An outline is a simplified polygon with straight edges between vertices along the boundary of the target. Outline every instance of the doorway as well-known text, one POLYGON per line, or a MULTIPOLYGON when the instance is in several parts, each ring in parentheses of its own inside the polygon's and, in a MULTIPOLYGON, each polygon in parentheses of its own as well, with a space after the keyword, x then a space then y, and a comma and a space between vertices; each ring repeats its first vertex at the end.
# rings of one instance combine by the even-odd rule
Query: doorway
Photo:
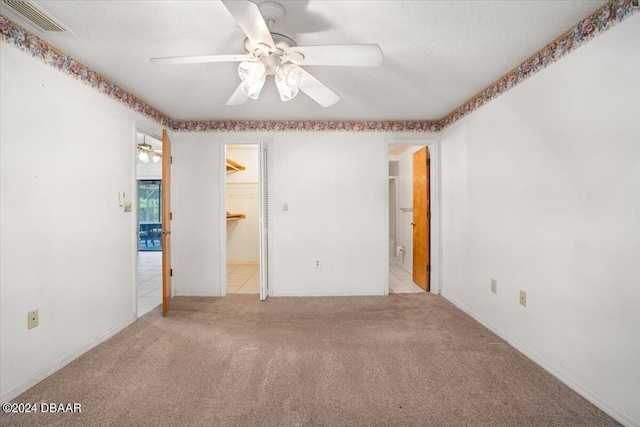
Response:
POLYGON ((137 215, 136 236, 137 240, 136 267, 136 290, 137 312, 138 318, 162 304, 162 214, 163 210, 162 201, 162 140, 150 134, 138 131, 136 135, 136 183, 137 195, 135 199, 137 215))
POLYGON ((389 188, 388 192, 389 200, 389 270, 388 293, 422 293, 426 292, 439 293, 439 203, 439 185, 437 163, 438 141, 424 140, 393 140, 388 142, 389 188))
POLYGON ((222 265, 220 279, 222 296, 229 294, 258 294, 260 300, 266 300, 271 293, 270 283, 269 240, 269 195, 268 191, 269 163, 269 140, 223 140, 221 144, 221 186, 220 191, 221 219, 220 248, 222 265))
POLYGON ((225 144, 225 186, 226 242, 227 294, 259 294, 260 276, 259 214, 259 144, 225 144))

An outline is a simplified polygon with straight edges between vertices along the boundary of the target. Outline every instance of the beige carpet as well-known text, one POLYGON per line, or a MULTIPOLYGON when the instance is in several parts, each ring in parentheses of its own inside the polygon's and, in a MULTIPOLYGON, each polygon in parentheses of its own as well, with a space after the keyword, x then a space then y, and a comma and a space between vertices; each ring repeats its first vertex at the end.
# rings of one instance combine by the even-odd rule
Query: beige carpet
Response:
POLYGON ((169 318, 162 318, 158 308, 17 398, 12 402, 81 402, 82 413, 24 414, 0 415, 0 425, 190 426, 506 426, 611 426, 616 422, 441 297, 425 294, 397 294, 386 297, 276 298, 260 303, 255 295, 234 295, 223 298, 174 298, 169 318))

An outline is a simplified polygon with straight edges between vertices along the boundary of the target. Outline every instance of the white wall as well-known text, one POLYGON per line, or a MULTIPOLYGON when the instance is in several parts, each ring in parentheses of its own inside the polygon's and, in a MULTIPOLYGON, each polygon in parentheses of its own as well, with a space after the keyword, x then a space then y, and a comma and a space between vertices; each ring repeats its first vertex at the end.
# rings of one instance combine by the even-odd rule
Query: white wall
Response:
POLYGON ((135 123, 157 133, 162 129, 142 116, 3 42, 0 47, 0 162, 1 167, 0 208, 1 251, 0 256, 0 392, 2 401, 9 400, 103 339, 135 320, 135 213, 125 213, 118 203, 118 194, 123 191, 131 201, 135 190, 135 123), (40 326, 27 331, 27 311, 39 309, 40 326))
POLYGON ((173 201, 174 283, 178 295, 220 295, 222 291, 220 274, 224 266, 220 264, 220 216, 223 210, 220 198, 221 165, 220 144, 235 139, 270 139, 270 196, 271 204, 270 223, 273 295, 329 295, 384 294, 387 284, 388 267, 387 192, 387 147, 383 135, 326 133, 300 133, 245 134, 222 133, 218 134, 177 134, 174 138, 173 201), (321 259, 322 268, 314 269, 315 258, 321 259), (281 208, 283 203, 288 203, 289 210, 285 212, 281 208))
MULTIPOLYGON (((389 231, 390 238, 394 237, 394 240, 397 235, 397 218, 396 211, 398 210, 397 203, 397 178, 389 179, 389 231)), ((391 257, 395 256, 395 247, 394 250, 390 255, 391 257)))
POLYGON ((388 231, 387 227, 388 207, 388 177, 387 146, 382 135, 308 133, 274 135, 271 150, 271 215, 273 290, 274 295, 383 295, 387 286, 388 264, 388 231), (317 258, 321 260, 322 267, 315 270, 313 261, 317 258), (281 211, 282 203, 288 203, 288 211, 281 211))
POLYGON ((175 295, 208 296, 221 296, 220 273, 223 267, 221 245, 221 215, 224 209, 224 199, 221 199, 221 163, 225 160, 221 158, 220 135, 196 133, 192 134, 178 133, 172 137, 172 207, 173 211, 172 232, 172 263, 174 275, 172 281, 175 295))
POLYGON ((136 175, 137 179, 142 180, 161 180, 162 176, 162 163, 144 163, 138 162, 136 165, 136 175))
POLYGON ((640 15, 635 15, 476 112, 455 127, 442 142, 443 260, 443 294, 626 425, 640 425, 640 142, 640 15), (527 308, 518 305, 519 290, 527 291, 527 308), (490 293, 490 278, 497 278, 498 294, 490 293))
POLYGON ((226 172, 226 212, 245 214, 246 218, 227 221, 226 227, 227 235, 227 262, 235 263, 252 262, 258 262, 260 257, 259 246, 259 167, 258 145, 226 145, 226 157, 244 166, 245 170, 226 172))
POLYGON ((442 295, 459 303, 466 304, 468 300, 469 286, 468 273, 469 221, 468 196, 467 136, 465 126, 460 126, 458 130, 441 142, 442 195, 442 295))

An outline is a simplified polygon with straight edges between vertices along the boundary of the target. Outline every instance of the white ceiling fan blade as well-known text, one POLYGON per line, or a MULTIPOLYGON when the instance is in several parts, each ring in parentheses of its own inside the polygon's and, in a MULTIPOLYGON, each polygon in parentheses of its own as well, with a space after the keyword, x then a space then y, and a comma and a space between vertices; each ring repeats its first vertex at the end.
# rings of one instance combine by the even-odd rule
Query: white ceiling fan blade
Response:
POLYGON ((248 99, 248 96, 242 91, 241 86, 238 86, 234 93, 232 95, 229 99, 226 104, 227 105, 231 106, 244 104, 248 99))
POLYGON ((315 101, 324 107, 328 107, 334 105, 340 98, 338 95, 306 71, 302 69, 302 76, 298 88, 315 101))
POLYGON ((271 35, 268 27, 257 5, 250 1, 228 0, 221 1, 237 22, 250 41, 256 44, 264 44, 275 50, 275 44, 271 35))
POLYGON ((191 56, 169 57, 153 58, 149 59, 152 64, 165 64, 169 65, 178 64, 215 63, 213 62, 234 62, 249 61, 256 60, 252 56, 239 54, 241 55, 213 55, 191 56))
POLYGON ((377 44, 362 44, 360 45, 330 45, 318 46, 296 47, 289 49, 288 53, 291 54, 290 61, 295 64, 300 65, 350 66, 377 67, 381 65, 383 60, 383 54, 380 48, 377 44), (295 52, 302 54, 304 58, 300 58, 295 52))

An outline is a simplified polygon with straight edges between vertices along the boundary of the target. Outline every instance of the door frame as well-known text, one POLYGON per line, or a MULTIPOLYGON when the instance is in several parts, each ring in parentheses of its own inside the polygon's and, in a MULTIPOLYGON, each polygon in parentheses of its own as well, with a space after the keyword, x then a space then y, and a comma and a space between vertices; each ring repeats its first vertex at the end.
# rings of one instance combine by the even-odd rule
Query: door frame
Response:
MULTIPOLYGON (((220 218, 220 240, 219 244, 220 254, 220 296, 227 296, 228 285, 227 280, 227 231, 226 208, 226 145, 254 145, 258 147, 259 154, 263 143, 270 143, 271 139, 259 138, 243 138, 239 139, 227 138, 220 139, 220 186, 219 190, 220 218)), ((258 182, 259 192, 262 192, 263 183, 262 174, 259 173, 258 182)), ((268 294, 269 297, 273 295, 273 289, 269 285, 268 294)), ((262 264, 262 259, 260 259, 258 264, 262 264)))
MULTIPOLYGON (((388 176, 388 162, 393 159, 389 157, 388 151, 389 146, 400 146, 407 145, 424 147, 425 146, 429 147, 430 159, 430 207, 431 211, 430 232, 430 261, 431 265, 430 280, 430 292, 436 294, 440 294, 442 286, 442 279, 441 275, 442 267, 442 260, 441 255, 442 251, 441 232, 441 179, 440 156, 440 141, 435 139, 419 138, 385 138, 386 156, 385 155, 386 167, 384 169, 388 176)), ((388 184, 385 187, 385 198, 387 205, 386 214, 386 223, 387 237, 389 234, 389 212, 388 207, 389 193, 388 184)), ((386 270, 386 279, 384 295, 389 295, 389 267, 387 261, 386 270)), ((387 260, 390 256, 387 242, 386 246, 387 260)))
MULTIPOLYGON (((125 199, 131 202, 132 243, 133 249, 133 273, 132 280, 133 312, 136 319, 139 318, 138 306, 137 283, 138 268, 137 264, 138 242, 138 233, 139 229, 138 222, 139 209, 138 202, 138 188, 137 165, 137 134, 142 133, 162 141, 162 133, 163 127, 153 128, 133 122, 132 149, 132 188, 130 193, 131 197, 125 197, 125 199)), ((160 176, 157 180, 162 180, 160 176)))

